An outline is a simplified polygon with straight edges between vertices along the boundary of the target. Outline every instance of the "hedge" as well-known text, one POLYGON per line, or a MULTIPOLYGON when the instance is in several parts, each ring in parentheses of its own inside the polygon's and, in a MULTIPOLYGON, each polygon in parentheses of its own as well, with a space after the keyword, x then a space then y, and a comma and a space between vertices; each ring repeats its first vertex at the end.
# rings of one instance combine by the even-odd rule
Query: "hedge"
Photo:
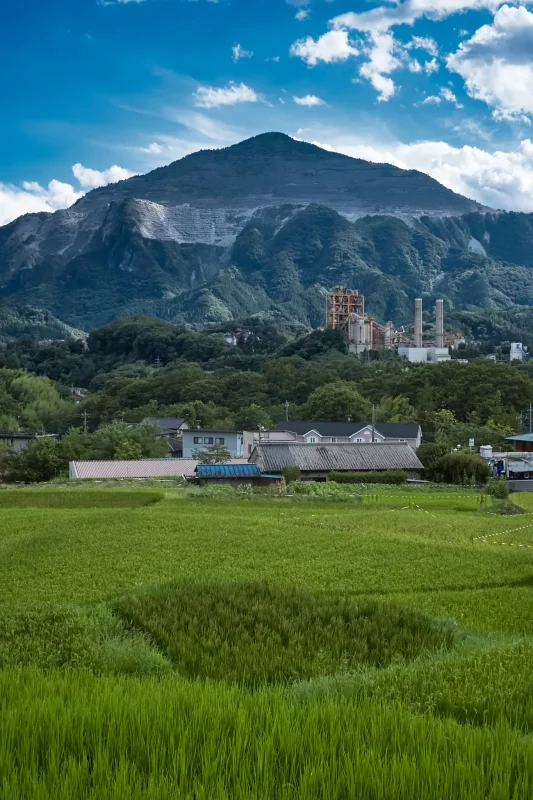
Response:
POLYGON ((363 483, 380 484, 401 484, 406 482, 408 477, 407 472, 400 470, 387 470, 383 471, 355 472, 329 472, 329 480, 339 483, 344 483, 359 484, 363 483))

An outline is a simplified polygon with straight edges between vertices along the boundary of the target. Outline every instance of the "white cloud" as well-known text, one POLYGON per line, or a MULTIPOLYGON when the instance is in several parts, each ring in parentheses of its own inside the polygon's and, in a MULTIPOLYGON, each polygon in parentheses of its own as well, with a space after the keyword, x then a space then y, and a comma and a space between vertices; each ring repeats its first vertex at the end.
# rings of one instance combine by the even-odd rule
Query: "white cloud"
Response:
POLYGON ((237 44, 232 47, 232 58, 235 63, 242 59, 249 59, 253 57, 253 51, 248 51, 242 48, 241 44, 237 44))
POLYGON ((115 165, 104 171, 100 171, 84 167, 81 163, 77 163, 72 168, 73 173, 79 182, 82 189, 86 191, 104 186, 110 183, 115 183, 133 176, 134 173, 124 168, 115 165))
POLYGON ((421 105, 427 105, 432 104, 439 105, 441 102, 441 97, 434 95, 430 95, 425 98, 421 105))
POLYGON ((456 109, 462 109, 464 106, 460 103, 459 103, 455 94, 452 90, 447 87, 442 87, 440 91, 440 95, 441 95, 443 99, 455 105, 456 109))
POLYGON ((315 66, 320 62, 330 63, 344 61, 351 57, 359 55, 359 51, 352 44, 349 39, 347 30, 332 30, 315 40, 310 36, 304 39, 300 39, 293 44, 290 49, 290 54, 301 58, 310 66, 315 66))
POLYGON ((439 70, 439 65, 436 58, 432 58, 431 60, 425 62, 423 66, 425 73, 429 75, 439 70))
POLYGON ((314 107, 326 105, 325 101, 318 97, 314 95, 307 95, 303 97, 294 96, 293 100, 297 105, 309 107, 314 107))
POLYGON ((337 16, 330 22, 334 29, 350 29, 371 32, 387 31, 394 26, 404 24, 412 25, 416 20, 424 16, 434 20, 442 19, 453 14, 471 10, 496 10, 501 4, 503 0, 405 0, 405 2, 381 6, 360 13, 350 12, 337 16))
POLYGON ((254 103, 262 101, 263 98, 252 89, 243 83, 237 84, 230 82, 225 88, 217 88, 206 86, 200 86, 193 96, 195 106, 203 108, 215 108, 221 106, 229 106, 241 103, 254 103))
POLYGON ((432 56, 438 56, 438 46, 436 42, 433 38, 429 37, 417 36, 413 36, 409 43, 406 46, 407 49, 419 49, 424 50, 432 56))
POLYGON ((309 9, 299 9, 296 14, 295 17, 298 21, 302 21, 306 19, 310 14, 311 13, 309 9))
POLYGON ((141 151, 150 154, 160 154, 163 152, 163 148, 161 144, 157 142, 152 142, 146 147, 141 149, 141 151))
POLYGON ((371 44, 367 52, 370 58, 360 68, 360 75, 370 81, 378 93, 378 102, 387 102, 396 92, 396 87, 393 81, 388 75, 401 66, 401 62, 394 54, 395 43, 392 35, 387 33, 372 32, 369 37, 371 44))
POLYGON ((321 131, 319 141, 313 139, 314 143, 334 151, 380 163, 390 163, 405 169, 416 169, 428 174, 450 189, 494 208, 533 212, 533 142, 529 139, 523 140, 515 150, 489 151, 470 146, 454 147, 443 141, 421 141, 407 144, 396 141, 388 143, 373 142, 369 144, 362 139, 348 138, 338 132, 321 131))
POLYGON ((504 4, 496 13, 492 25, 485 25, 478 29, 470 39, 461 43, 456 53, 449 55, 447 59, 447 68, 458 73, 464 80, 469 96, 484 102, 492 108, 494 117, 498 119, 517 119, 533 114, 533 14, 523 7, 514 8, 504 4))
POLYGON ((0 225, 6 224, 24 214, 40 212, 52 212, 59 209, 70 207, 88 191, 95 188, 130 177, 135 174, 117 165, 103 171, 89 169, 78 163, 71 168, 80 185, 80 190, 75 189, 73 185, 53 179, 46 188, 34 181, 24 181, 20 187, 10 184, 0 183, 0 225))

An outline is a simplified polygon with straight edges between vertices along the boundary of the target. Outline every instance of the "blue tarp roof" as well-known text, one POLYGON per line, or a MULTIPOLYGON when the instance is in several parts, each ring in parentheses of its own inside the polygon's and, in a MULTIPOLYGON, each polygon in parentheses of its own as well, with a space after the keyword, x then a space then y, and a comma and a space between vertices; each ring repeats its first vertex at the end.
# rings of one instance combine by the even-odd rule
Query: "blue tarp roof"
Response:
POLYGON ((508 442, 509 441, 514 441, 533 442, 533 433, 524 433, 526 434, 522 434, 515 436, 507 437, 508 442))
POLYGON ((258 478, 261 474, 257 464, 216 464, 214 465, 197 465, 197 473, 200 478, 258 478))

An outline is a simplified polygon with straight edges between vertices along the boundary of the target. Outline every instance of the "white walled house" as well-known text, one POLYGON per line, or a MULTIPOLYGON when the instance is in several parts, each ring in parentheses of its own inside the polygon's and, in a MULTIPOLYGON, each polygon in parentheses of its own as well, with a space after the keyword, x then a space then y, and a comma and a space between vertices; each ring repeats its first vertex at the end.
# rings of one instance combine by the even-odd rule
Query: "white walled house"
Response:
POLYGON ((296 442, 311 444, 339 444, 350 443, 354 444, 373 443, 406 443, 414 450, 418 449, 422 441, 422 432, 419 423, 376 423, 373 430, 372 423, 366 422, 349 422, 344 423, 307 421, 286 421, 278 423, 278 429, 293 434, 296 442))

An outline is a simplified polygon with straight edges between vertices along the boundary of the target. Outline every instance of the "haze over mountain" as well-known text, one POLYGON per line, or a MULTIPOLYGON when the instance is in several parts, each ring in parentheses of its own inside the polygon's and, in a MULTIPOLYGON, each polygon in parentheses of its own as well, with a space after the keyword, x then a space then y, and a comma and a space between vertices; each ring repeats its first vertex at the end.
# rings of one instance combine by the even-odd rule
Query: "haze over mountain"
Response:
POLYGON ((449 307, 507 308, 533 304, 533 215, 493 212, 449 190, 421 172, 351 158, 271 132, 222 150, 199 152, 149 173, 92 191, 67 210, 25 216, 0 229, 0 298, 44 308, 70 325, 86 329, 121 316, 142 312, 196 327, 261 313, 280 320, 280 324, 323 325, 324 293, 340 282, 366 292, 368 309, 381 319, 390 318, 399 324, 411 318, 414 296, 445 296, 449 307))

